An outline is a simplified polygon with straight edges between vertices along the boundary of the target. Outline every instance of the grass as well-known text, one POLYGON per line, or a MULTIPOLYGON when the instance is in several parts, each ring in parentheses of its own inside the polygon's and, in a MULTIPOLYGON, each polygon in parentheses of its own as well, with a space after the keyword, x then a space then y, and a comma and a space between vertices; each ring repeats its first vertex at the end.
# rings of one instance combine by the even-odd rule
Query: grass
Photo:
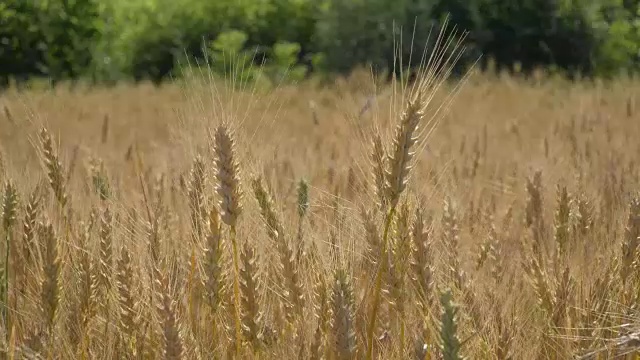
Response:
POLYGON ((4 93, 0 98, 0 177, 2 184, 2 329, 0 349, 7 357, 171 359, 250 358, 411 359, 523 359, 604 358, 636 352, 638 334, 640 201, 639 174, 640 86, 630 78, 606 82, 570 82, 540 74, 531 78, 473 73, 459 90, 452 84, 430 74, 412 92, 377 83, 363 71, 325 87, 304 83, 267 92, 229 88, 206 79, 153 87, 149 84, 4 93), (447 112, 437 112, 454 91, 459 91, 447 112))

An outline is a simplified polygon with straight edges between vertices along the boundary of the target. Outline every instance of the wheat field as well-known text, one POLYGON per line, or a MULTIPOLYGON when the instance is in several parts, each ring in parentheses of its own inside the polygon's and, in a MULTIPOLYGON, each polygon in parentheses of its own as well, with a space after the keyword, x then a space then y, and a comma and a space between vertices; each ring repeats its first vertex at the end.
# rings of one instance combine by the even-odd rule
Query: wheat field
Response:
POLYGON ((640 109, 636 108, 640 87, 632 78, 605 82, 571 82, 540 73, 531 77, 470 73, 466 79, 451 79, 445 71, 422 72, 411 85, 384 84, 363 70, 325 87, 309 82, 266 91, 198 76, 157 87, 147 84, 109 87, 60 86, 53 90, 8 91, 0 96, 0 178, 2 185, 0 350, 7 359, 223 359, 231 358, 336 359, 504 359, 632 358, 640 342, 640 261, 638 247, 640 231, 639 153, 640 109))

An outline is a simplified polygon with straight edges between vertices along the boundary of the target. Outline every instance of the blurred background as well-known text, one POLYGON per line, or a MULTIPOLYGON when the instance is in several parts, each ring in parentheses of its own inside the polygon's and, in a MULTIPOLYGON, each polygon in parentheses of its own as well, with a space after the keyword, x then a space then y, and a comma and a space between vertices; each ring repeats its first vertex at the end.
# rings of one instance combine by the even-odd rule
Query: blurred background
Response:
MULTIPOLYGON (((432 28, 437 30, 447 15, 451 24, 469 32, 464 41, 468 49, 460 64, 462 70, 483 55, 479 64, 483 69, 515 71, 527 73, 534 69, 556 72, 573 77, 610 77, 621 73, 632 74, 640 68, 640 1, 636 0, 108 0, 1 0, 0 5, 0 88, 44 77, 54 83, 63 80, 78 80, 102 83, 149 80, 159 82, 180 76, 182 67, 187 64, 206 63, 213 72, 226 73, 232 68, 221 59, 233 56, 235 65, 248 71, 249 63, 262 65, 259 71, 269 79, 295 81, 308 77, 347 73, 358 67, 368 67, 383 73, 393 68, 394 49, 398 49, 404 64, 409 65, 410 50, 421 52, 432 28)), ((414 54, 412 64, 420 59, 414 54)))

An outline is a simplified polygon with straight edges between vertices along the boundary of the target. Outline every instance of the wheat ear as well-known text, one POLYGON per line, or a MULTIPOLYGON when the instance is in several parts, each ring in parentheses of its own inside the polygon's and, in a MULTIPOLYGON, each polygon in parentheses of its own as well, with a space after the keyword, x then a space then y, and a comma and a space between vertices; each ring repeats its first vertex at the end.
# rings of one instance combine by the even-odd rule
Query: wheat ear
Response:
POLYGON ((86 333, 89 323, 96 313, 96 308, 98 293, 98 280, 96 274, 94 262, 88 248, 88 244, 91 237, 91 232, 96 221, 96 217, 93 212, 89 222, 84 229, 84 232, 81 237, 79 281, 80 279, 80 300, 78 312, 80 319, 80 333, 82 337, 81 345, 82 347, 80 351, 85 357, 87 344, 85 342, 88 337, 86 333))
MULTIPOLYGON (((420 95, 410 100, 397 128, 393 144, 394 149, 388 164, 390 168, 386 173, 387 193, 386 197, 389 207, 386 217, 381 247, 380 259, 384 259, 387 255, 389 229, 396 212, 396 208, 401 194, 406 187, 409 173, 413 165, 411 162, 415 153, 413 147, 417 141, 417 131, 418 125, 423 116, 423 101, 420 95)), ((373 355, 374 332, 376 327, 376 322, 380 304, 380 295, 383 284, 383 276, 386 272, 386 262, 382 261, 379 265, 376 273, 373 297, 373 306, 367 330, 367 360, 371 360, 373 355)))
POLYGON ((135 302, 133 294, 133 270, 131 264, 131 257, 129 251, 125 245, 123 245, 120 252, 120 257, 117 262, 116 285, 118 295, 119 311, 120 315, 119 324, 124 336, 126 349, 131 349, 134 344, 135 338, 134 338, 137 327, 134 312, 135 302))
POLYGON ((23 221, 22 246, 22 258, 24 262, 23 266, 26 268, 35 260, 33 252, 35 248, 35 244, 34 240, 38 214, 40 210, 41 197, 40 188, 36 187, 31 193, 25 209, 25 213, 23 221))
POLYGON ((539 246, 544 234, 543 234, 545 227, 543 213, 543 199, 542 172, 539 170, 534 173, 532 178, 528 179, 526 184, 527 196, 527 202, 525 212, 525 224, 532 229, 537 246, 539 246))
POLYGON ((195 238, 199 239, 202 235, 202 221, 206 218, 205 199, 205 192, 206 176, 204 159, 200 156, 196 156, 193 161, 193 165, 191 171, 191 177, 188 188, 188 195, 191 214, 191 220, 195 238))
POLYGON ((299 263, 302 259, 305 250, 304 237, 304 221, 307 214, 310 206, 309 197, 309 186, 307 182, 303 179, 298 182, 297 191, 297 199, 298 221, 298 229, 296 239, 297 250, 296 253, 296 258, 299 263))
POLYGON ((566 186, 562 186, 557 188, 557 207, 554 220, 554 237, 556 244, 556 265, 559 266, 566 260, 568 243, 570 236, 570 204, 571 200, 568 193, 566 186))
POLYGON ((418 304, 424 315, 433 304, 434 284, 432 254, 430 235, 429 230, 425 228, 424 212, 419 207, 416 213, 412 233, 413 250, 411 260, 411 266, 413 270, 413 280, 416 285, 418 293, 418 304))
MULTIPOLYGON (((259 292, 259 285, 256 253, 252 246, 246 240, 243 244, 243 249, 240 255, 241 259, 242 267, 240 274, 240 284, 242 308, 242 323, 244 331, 244 336, 254 349, 254 351, 259 349, 260 345, 260 327, 262 316, 259 306, 258 300, 259 292)), ((240 339, 235 340, 240 342, 240 339)))
POLYGON ((50 185, 55 196, 61 207, 64 208, 67 202, 68 198, 65 187, 65 178, 63 169, 58 157, 58 155, 54 149, 51 136, 46 128, 42 128, 40 132, 40 141, 45 165, 47 169, 47 175, 49 179, 50 185))
POLYGON ((446 198, 444 204, 444 211, 442 219, 443 235, 443 243, 445 244, 448 254, 448 260, 447 262, 451 279, 459 290, 464 289, 465 275, 460 265, 459 248, 459 233, 458 220, 454 209, 449 198, 446 198))
POLYGON ((106 207, 100 219, 100 254, 99 258, 100 264, 98 272, 98 277, 99 291, 101 292, 101 296, 106 299, 111 288, 112 281, 111 276, 113 268, 112 229, 112 215, 108 207, 106 207))
POLYGON ((16 187, 11 181, 7 181, 4 187, 4 192, 2 202, 2 224, 5 240, 4 268, 2 270, 2 306, 1 310, 3 324, 6 326, 6 329, 11 329, 11 324, 8 310, 9 302, 9 288, 10 268, 9 263, 11 259, 12 237, 12 233, 13 227, 16 221, 16 215, 18 204, 18 195, 16 187))
POLYGON ((213 313, 217 311, 222 302, 224 289, 222 255, 222 238, 219 214, 214 207, 210 212, 209 217, 209 233, 206 239, 205 260, 205 291, 209 306, 210 306, 213 313))
POLYGON ((377 220, 373 211, 367 209, 363 206, 360 211, 360 216, 362 220, 366 242, 366 250, 365 252, 368 269, 374 269, 378 263, 379 259, 378 258, 381 252, 381 240, 378 227, 375 220, 377 220))
POLYGON ((457 318, 458 310, 457 306, 452 302, 452 294, 449 289, 441 294, 440 300, 443 310, 441 319, 440 344, 443 360, 463 360, 462 356, 459 354, 461 346, 461 344, 457 334, 458 328, 458 322, 457 318))
POLYGON ((169 278, 164 274, 158 274, 158 278, 156 279, 157 287, 160 291, 161 300, 158 309, 162 325, 162 330, 164 342, 163 357, 164 360, 179 360, 183 358, 184 354, 183 341, 176 308, 176 301, 172 298, 169 278))
POLYGON ((391 305, 397 314, 396 320, 399 324, 400 328, 399 341, 399 346, 402 356, 404 356, 406 331, 405 308, 405 280, 409 266, 409 262, 405 261, 411 256, 411 244, 410 231, 409 208, 405 203, 400 209, 399 214, 396 220, 394 231, 394 237, 391 248, 391 257, 387 260, 389 261, 387 275, 388 280, 387 283, 388 294, 391 300, 391 305))
POLYGON ((333 314, 333 318, 332 333, 334 345, 335 358, 342 360, 350 360, 356 358, 356 336, 354 324, 354 297, 351 283, 347 273, 343 269, 338 269, 335 273, 334 277, 331 301, 331 306, 333 314))
POLYGON ((235 228, 238 218, 242 211, 241 203, 242 191, 240 188, 239 166, 237 162, 235 151, 235 143, 232 132, 227 127, 223 125, 216 130, 214 140, 215 144, 214 148, 216 157, 216 178, 218 182, 217 192, 221 200, 220 206, 222 221, 230 227, 235 228))
POLYGON ((387 185, 385 170, 387 166, 388 158, 379 132, 376 133, 373 139, 373 143, 371 155, 372 170, 374 181, 374 192, 378 200, 380 206, 383 210, 387 205, 388 183, 387 185))
POLYGON ((324 339, 327 333, 329 322, 329 297, 327 289, 327 285, 322 271, 318 271, 316 283, 314 289, 314 296, 315 300, 314 309, 314 314, 317 319, 317 325, 313 336, 313 340, 311 344, 310 355, 311 359, 315 360, 319 360, 323 358, 323 353, 324 339))
POLYGON ((638 250, 638 246, 640 243, 640 197, 635 197, 630 201, 627 222, 625 230, 625 237, 622 245, 621 260, 620 273, 623 286, 625 286, 633 268, 633 264, 636 259, 638 250))
POLYGON ((287 310, 286 315, 289 322, 293 323, 296 317, 302 316, 303 304, 303 290, 299 278, 294 253, 290 245, 285 236, 282 224, 275 210, 275 206, 271 197, 262 184, 261 178, 252 180, 252 185, 254 193, 260 207, 262 216, 267 226, 268 233, 272 240, 276 242, 276 246, 279 254, 281 275, 285 281, 285 287, 288 299, 284 304, 287 310))
POLYGON ((215 161, 216 165, 217 193, 220 198, 221 220, 230 227, 230 240, 232 247, 234 274, 234 294, 235 316, 235 328, 236 356, 240 356, 242 339, 242 331, 241 308, 239 276, 239 251, 236 236, 236 224, 242 210, 241 204, 242 192, 240 185, 239 166, 236 159, 234 140, 230 131, 227 126, 222 125, 217 128, 214 137, 214 150, 216 157, 215 161))

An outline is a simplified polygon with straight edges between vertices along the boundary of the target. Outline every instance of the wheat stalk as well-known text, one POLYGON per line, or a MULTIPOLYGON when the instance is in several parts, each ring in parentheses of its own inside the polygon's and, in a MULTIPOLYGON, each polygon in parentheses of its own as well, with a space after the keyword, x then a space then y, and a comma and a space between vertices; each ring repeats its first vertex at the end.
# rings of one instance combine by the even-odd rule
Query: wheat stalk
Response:
POLYGON ((45 247, 42 272, 44 273, 44 279, 41 284, 40 307, 45 321, 46 329, 53 338, 54 332, 54 327, 58 314, 60 302, 60 286, 61 260, 59 256, 58 243, 58 239, 52 224, 48 223, 43 226, 43 230, 42 234, 45 247))

